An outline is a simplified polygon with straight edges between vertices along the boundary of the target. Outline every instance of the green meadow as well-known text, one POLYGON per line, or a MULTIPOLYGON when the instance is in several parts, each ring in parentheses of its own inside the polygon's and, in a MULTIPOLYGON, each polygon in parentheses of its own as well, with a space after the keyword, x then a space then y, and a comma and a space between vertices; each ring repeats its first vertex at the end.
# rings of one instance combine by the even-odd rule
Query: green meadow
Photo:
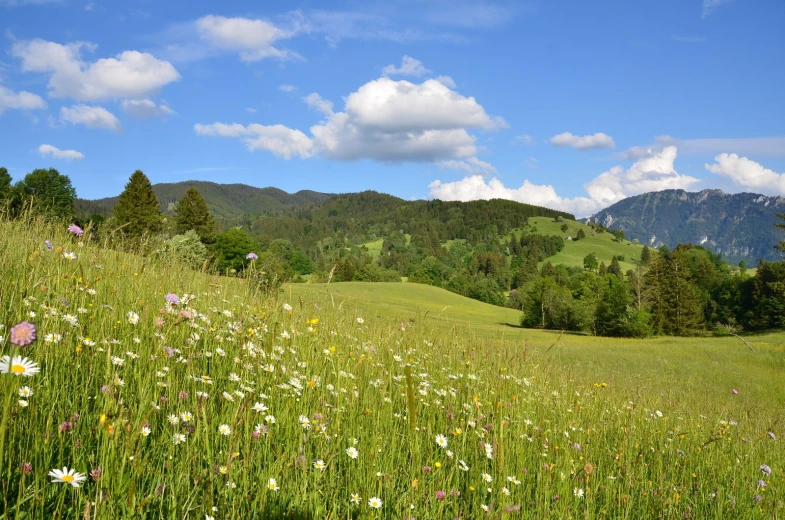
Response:
MULTIPOLYGON (((351 519, 596 518, 781 518, 785 513, 785 333, 718 338, 613 339, 518 328, 519 312, 483 304, 434 287, 405 283, 290 284, 269 295, 242 278, 222 277, 191 271, 172 258, 124 253, 69 234, 62 226, 34 220, 0 221, 0 334, 3 423, 0 427, 0 519, 107 518, 214 519, 255 518, 351 519)), ((638 246, 609 242, 607 247, 639 252, 638 246)))

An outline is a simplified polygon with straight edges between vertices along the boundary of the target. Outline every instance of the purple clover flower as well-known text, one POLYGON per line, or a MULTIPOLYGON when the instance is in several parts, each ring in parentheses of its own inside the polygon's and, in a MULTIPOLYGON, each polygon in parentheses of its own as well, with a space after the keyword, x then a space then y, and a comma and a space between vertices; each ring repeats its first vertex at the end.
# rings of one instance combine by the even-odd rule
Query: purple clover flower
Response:
POLYGON ((47 240, 45 240, 44 243, 48 250, 52 250, 53 249, 53 245, 52 245, 51 241, 47 240))
POLYGON ((171 304, 176 305, 180 303, 180 299, 177 295, 173 293, 170 293, 165 296, 166 301, 170 303, 171 304))
POLYGON ((446 494, 444 491, 440 490, 436 492, 436 498, 441 501, 445 499, 446 498, 446 494))
POLYGON ((67 227, 68 231, 74 234, 75 236, 80 237, 83 235, 84 231, 78 226, 74 224, 71 225, 67 227))
POLYGON ((770 467, 768 465, 764 464, 761 464, 759 470, 767 476, 771 475, 772 471, 770 467))
POLYGON ((36 327, 31 323, 25 321, 13 326, 10 330, 10 342, 15 345, 21 347, 27 346, 33 343, 36 339, 36 327))
POLYGON ((256 260, 258 259, 258 255, 253 252, 251 252, 247 254, 246 259, 251 260, 256 260))

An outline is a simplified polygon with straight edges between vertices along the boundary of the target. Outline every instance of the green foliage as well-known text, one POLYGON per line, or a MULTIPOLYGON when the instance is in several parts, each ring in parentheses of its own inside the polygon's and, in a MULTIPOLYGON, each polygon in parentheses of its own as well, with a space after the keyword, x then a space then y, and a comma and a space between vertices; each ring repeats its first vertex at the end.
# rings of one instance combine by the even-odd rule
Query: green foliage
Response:
POLYGON ((9 203, 12 195, 12 187, 11 182, 12 180, 10 175, 5 167, 0 167, 0 209, 3 209, 6 204, 9 203))
POLYGON ((596 270, 598 267, 598 261, 596 256, 592 252, 584 257, 583 264, 584 269, 592 271, 596 270))
POLYGON ((224 274, 233 270, 240 273, 248 263, 247 255, 258 250, 257 245, 253 239, 241 229, 237 228, 233 228, 225 232, 217 235, 215 244, 212 245, 211 250, 215 256, 215 263, 216 267, 220 273, 224 274))
POLYGON ((191 229, 182 234, 179 234, 165 241, 160 249, 154 251, 153 256, 159 256, 168 258, 173 257, 179 262, 189 266, 193 269, 201 269, 204 265, 208 258, 208 250, 195 231, 191 229))
POLYGON ((118 227, 123 235, 130 238, 137 238, 159 232, 163 226, 162 216, 159 210, 159 204, 149 180, 142 171, 136 170, 131 176, 123 191, 119 197, 117 205, 113 209, 114 224, 118 227))
POLYGON ((581 228, 580 228, 577 233, 575 241, 576 240, 580 240, 585 238, 586 236, 584 230, 581 228))
POLYGON ((176 222, 176 230, 179 235, 189 230, 194 230, 205 244, 211 244, 215 242, 216 231, 214 217, 210 212, 204 199, 195 188, 189 188, 185 195, 180 199, 175 208, 176 222))
MULTIPOLYGON (((70 219, 74 213, 74 201, 76 193, 68 176, 60 174, 55 168, 37 169, 27 174, 13 189, 17 207, 25 205, 32 204, 32 210, 37 213, 49 215, 62 219, 70 219)), ((0 190, 2 190, 2 179, 3 175, 0 175, 0 190)))

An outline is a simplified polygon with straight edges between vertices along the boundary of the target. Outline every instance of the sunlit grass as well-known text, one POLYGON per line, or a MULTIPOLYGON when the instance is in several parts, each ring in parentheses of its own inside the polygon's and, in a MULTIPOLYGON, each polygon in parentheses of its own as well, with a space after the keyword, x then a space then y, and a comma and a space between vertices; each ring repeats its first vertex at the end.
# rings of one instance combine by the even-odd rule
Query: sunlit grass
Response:
POLYGON ((6 518, 254 518, 483 518, 487 513, 515 518, 772 518, 785 513, 785 451, 782 447, 785 357, 782 334, 749 337, 754 354, 737 339, 693 339, 615 340, 529 331, 503 324, 517 322, 517 313, 414 284, 295 284, 270 299, 239 279, 201 275, 165 259, 154 260, 86 245, 60 227, 38 222, 0 222, 0 318, 3 355, 24 355, 42 369, 31 378, 0 374, 6 413, 5 447, 0 455, 0 509, 6 518), (24 320, 37 326, 38 338, 30 347, 12 345, 8 329, 24 320), (88 476, 80 487, 52 482, 49 471, 66 467, 88 476), (180 304, 166 306, 166 294, 177 294, 180 304))

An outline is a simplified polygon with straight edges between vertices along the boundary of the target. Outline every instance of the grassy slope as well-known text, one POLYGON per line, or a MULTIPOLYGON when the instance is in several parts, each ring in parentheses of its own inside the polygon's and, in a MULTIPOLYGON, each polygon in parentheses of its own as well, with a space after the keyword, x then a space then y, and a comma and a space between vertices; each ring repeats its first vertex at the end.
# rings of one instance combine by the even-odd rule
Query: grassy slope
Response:
POLYGON ((520 349, 526 341, 532 357, 560 372, 567 371, 571 377, 586 383, 597 381, 608 381, 627 395, 643 395, 654 391, 672 405, 692 406, 709 399, 723 399, 732 388, 743 389, 748 399, 757 406, 785 402, 785 333, 752 335, 745 338, 757 352, 752 354, 737 338, 677 338, 665 337, 642 340, 595 337, 519 328, 520 312, 486 304, 431 286, 416 284, 349 282, 328 284, 292 284, 284 287, 284 299, 291 301, 297 299, 343 310, 350 309, 359 316, 404 321, 414 319, 425 323, 439 333, 472 334, 520 349), (779 385, 770 385, 775 381, 780 381, 779 385))
POLYGON ((542 217, 534 217, 529 220, 531 226, 536 226, 537 233, 545 235, 570 236, 575 237, 579 229, 583 229, 586 235, 584 239, 576 241, 566 241, 564 249, 556 255, 547 259, 554 265, 562 264, 570 266, 583 266, 583 260, 586 255, 593 253, 597 256, 599 261, 604 261, 606 266, 610 265, 613 256, 624 256, 626 261, 620 262, 623 271, 634 269, 635 263, 631 260, 639 260, 642 249, 641 245, 635 245, 627 241, 620 243, 614 241, 614 237, 609 233, 599 233, 592 237, 592 228, 576 221, 564 220, 569 229, 565 234, 560 229, 563 223, 555 222, 552 218, 542 217))

